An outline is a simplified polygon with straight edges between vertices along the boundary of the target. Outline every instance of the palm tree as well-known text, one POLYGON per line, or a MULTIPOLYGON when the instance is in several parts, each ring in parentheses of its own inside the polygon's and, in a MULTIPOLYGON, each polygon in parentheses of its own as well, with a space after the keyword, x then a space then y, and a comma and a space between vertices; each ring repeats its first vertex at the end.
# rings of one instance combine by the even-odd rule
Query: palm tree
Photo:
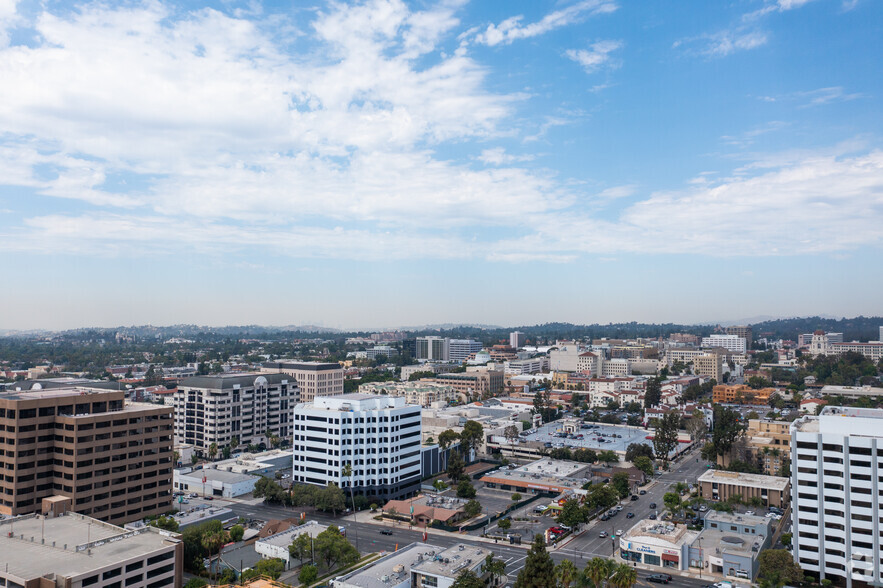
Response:
POLYGON ((210 570, 211 568, 213 555, 215 551, 219 552, 221 548, 227 541, 226 532, 204 535, 201 540, 201 545, 208 553, 210 570))
POLYGON ((564 588, 569 588, 571 584, 575 581, 579 573, 579 570, 573 562, 569 560, 562 560, 555 568, 556 576, 560 585, 564 588))
POLYGON ((602 588, 605 582, 610 576, 615 563, 605 558, 599 557, 595 557, 587 563, 585 570, 586 575, 596 588, 602 588))
POLYGON ((348 479, 352 506, 353 512, 354 520, 355 522, 355 507, 353 491, 353 482, 352 478, 353 474, 353 470, 352 466, 350 462, 346 462, 343 467, 342 472, 342 476, 348 479))
POLYGON ((209 447, 208 452, 211 459, 214 460, 215 457, 218 451, 218 447, 216 443, 213 442, 209 447))
POLYGON ((229 444, 231 452, 236 450, 236 449, 239 445, 239 437, 234 435, 231 439, 229 444))
POLYGON ((610 577, 610 585, 614 588, 631 588, 638 582, 637 570, 625 563, 619 563, 614 569, 610 577))

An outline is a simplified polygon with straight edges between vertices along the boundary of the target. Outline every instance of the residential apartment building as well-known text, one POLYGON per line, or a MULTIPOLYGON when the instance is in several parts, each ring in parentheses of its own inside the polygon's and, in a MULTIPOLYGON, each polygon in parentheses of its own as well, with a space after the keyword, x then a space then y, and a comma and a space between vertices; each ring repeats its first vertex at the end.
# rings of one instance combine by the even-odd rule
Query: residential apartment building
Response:
MULTIPOLYGON (((516 350, 522 348, 526 343, 527 338, 525 334, 519 331, 515 331, 510 333, 509 340, 509 346, 516 350)), ((881 334, 883 334, 883 327, 881 327, 881 334)))
POLYGON ((129 530, 76 513, 67 513, 56 516, 26 515, 0 521, 0 552, 3 562, 0 566, 0 586, 15 588, 57 587, 62 588, 117 588, 124 586, 131 588, 181 588, 183 579, 183 544, 179 535, 151 527, 129 530))
POLYGON ((715 353, 711 353, 697 356, 693 358, 693 370, 695 374, 702 376, 706 376, 713 379, 717 382, 721 382, 723 376, 721 356, 715 353))
POLYGON ((453 364, 445 363, 426 362, 426 363, 417 364, 401 367, 401 381, 409 381, 411 376, 416 373, 430 372, 433 374, 447 373, 459 368, 460 367, 453 364))
POLYGON ((785 508, 790 501, 791 493, 791 479, 784 477, 732 472, 721 470, 708 470, 697 479, 702 499, 725 501, 737 495, 743 501, 748 501, 755 497, 760 499, 762 506, 773 506, 785 508))
POLYGON ((713 402, 718 403, 751 404, 761 406, 768 405, 771 395, 777 393, 776 389, 771 387, 759 389, 754 389, 746 385, 733 385, 719 384, 713 387, 713 402))
POLYGON ((318 396, 336 396, 344 393, 344 368, 337 363, 281 361, 264 363, 261 369, 261 373, 281 373, 294 377, 294 384, 297 390, 298 396, 294 402, 309 402, 318 396))
POLYGON ((602 366, 601 375, 604 377, 624 377, 630 374, 630 360, 628 359, 616 358, 618 359, 603 360, 601 364, 602 366))
POLYGON ((196 450, 205 453, 213 443, 219 448, 228 446, 233 438, 237 438, 240 445, 268 443, 267 431, 281 439, 290 439, 291 430, 291 414, 298 397, 298 388, 294 377, 283 373, 201 376, 184 380, 179 385, 175 395, 175 444, 191 444, 196 450))
POLYGON ((503 390, 504 372, 496 370, 483 370, 481 371, 469 371, 465 373, 457 373, 437 374, 434 380, 437 383, 452 386, 458 393, 469 398, 483 398, 498 395, 503 390))
POLYGON ((747 346, 745 338, 735 335, 714 334, 708 337, 703 337, 701 345, 704 348, 722 348, 735 353, 745 353, 747 346))
POLYGON ((805 416, 792 423, 792 478, 797 494, 793 507, 793 556, 804 571, 847 585, 880 585, 883 581, 881 574, 880 525, 882 491, 879 479, 883 471, 883 410, 835 407, 824 407, 819 416, 805 416))
POLYGON ((450 361, 449 339, 435 336, 416 337, 416 352, 415 359, 425 361, 441 361, 445 362, 450 361))
POLYGON ((58 495, 70 498, 75 511, 103 520, 119 524, 166 512, 172 503, 173 416, 171 407, 150 404, 126 403, 124 391, 111 391, 86 388, 56 388, 50 389, 17 390, 0 393, 0 467, 5 473, 5 481, 0 487, 0 514, 19 515, 40 511, 43 499, 58 495))
MULTIPOLYGON (((760 464, 767 475, 778 475, 784 465, 790 463, 791 451, 791 436, 790 429, 791 423, 786 421, 773 421, 765 419, 750 419, 746 430, 743 435, 751 459, 760 464)), ((730 455, 718 456, 718 464, 726 467, 730 465, 730 455)))
POLYGON ((421 477, 421 407, 414 405, 408 405, 403 397, 360 394, 346 394, 333 397, 317 397, 313 402, 298 404, 294 410, 294 430, 293 481, 324 486, 332 482, 348 490, 351 484, 354 493, 386 499, 398 498, 418 491, 421 477), (354 474, 350 477, 343 477, 343 467, 350 463, 354 474))
POLYGON ((458 401, 460 396, 453 386, 423 381, 415 382, 374 382, 360 385, 359 392, 365 394, 377 395, 381 394, 396 397, 404 397, 407 403, 427 407, 437 403, 445 404, 458 401))
POLYGON ((452 362, 461 363, 465 362, 470 356, 482 350, 483 346, 480 342, 467 339, 448 339, 448 360, 452 362))

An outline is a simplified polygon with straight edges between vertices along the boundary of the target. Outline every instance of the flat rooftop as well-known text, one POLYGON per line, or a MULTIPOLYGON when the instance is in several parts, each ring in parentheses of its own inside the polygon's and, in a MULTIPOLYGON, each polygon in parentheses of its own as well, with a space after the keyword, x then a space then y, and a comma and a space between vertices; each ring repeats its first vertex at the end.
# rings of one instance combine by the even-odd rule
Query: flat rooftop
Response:
POLYGON ((67 577, 74 576, 130 559, 143 556, 170 546, 177 541, 177 535, 151 527, 132 531, 74 513, 70 513, 48 519, 37 515, 28 515, 0 521, 0 552, 10 574, 28 580, 52 573, 67 577))
POLYGON ((450 578, 455 578, 464 570, 468 569, 473 570, 483 563, 489 552, 489 548, 472 545, 458 544, 446 549, 434 557, 424 559, 410 569, 415 572, 450 578))
POLYGON ((686 526, 669 522, 648 519, 640 521, 622 536, 621 542, 634 541, 661 547, 680 546, 693 541, 700 535, 699 531, 688 530, 686 526))
POLYGON ((388 554, 373 562, 346 575, 337 577, 334 581, 335 585, 354 586, 360 588, 385 588, 403 582, 410 577, 410 570, 425 559, 434 557, 444 549, 428 544, 416 542, 396 551, 388 554), (392 582, 381 580, 385 577, 396 580, 392 582))
POLYGON ((705 529, 700 533, 702 549, 713 549, 719 553, 732 553, 745 554, 758 553, 765 540, 765 535, 745 535, 724 531, 717 529, 705 529))
POLYGON ((286 547, 292 544, 293 540, 305 533, 313 539, 329 527, 314 521, 309 521, 306 523, 283 531, 258 540, 259 543, 267 544, 282 547, 286 547))
POLYGON ((698 479, 698 483, 707 482, 766 489, 777 491, 784 491, 790 482, 790 478, 746 473, 741 473, 719 470, 707 470, 698 479))
POLYGON ((259 476, 222 470, 204 468, 201 470, 195 470, 185 473, 179 473, 179 477, 199 478, 201 482, 204 475, 206 482, 217 481, 222 483, 233 484, 253 480, 257 480, 259 476))

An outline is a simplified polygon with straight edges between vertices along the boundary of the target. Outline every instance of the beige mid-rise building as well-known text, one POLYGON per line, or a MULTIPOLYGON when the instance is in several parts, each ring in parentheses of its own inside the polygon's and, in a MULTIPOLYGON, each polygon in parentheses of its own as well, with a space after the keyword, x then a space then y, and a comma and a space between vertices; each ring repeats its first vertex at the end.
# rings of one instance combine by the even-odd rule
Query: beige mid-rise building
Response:
MULTIPOLYGON (((746 430, 743 435, 750 458, 760 464, 767 475, 779 475, 782 470, 782 466, 790 462, 791 442, 790 421, 773 421, 765 419, 750 419, 746 430)), ((729 455, 718 457, 718 465, 729 466, 731 459, 729 455)))
POLYGON ((266 362, 260 370, 264 373, 283 373, 294 377, 298 388, 299 397, 295 402, 310 403, 317 397, 338 396, 344 394, 344 369, 339 363, 307 362, 282 361, 278 362, 266 362))
POLYGON ((173 414, 170 406, 125 402, 125 391, 111 391, 86 388, 57 388, 6 391, 0 394, 0 469, 5 474, 0 486, 0 514, 19 515, 40 511, 43 499, 58 495, 70 498, 75 511, 103 520, 119 524, 166 512, 171 507, 173 454, 173 414))
POLYGON ((711 377, 717 382, 721 382, 723 374, 721 358, 719 354, 713 353, 698 356, 693 359, 693 371, 698 375, 711 377))

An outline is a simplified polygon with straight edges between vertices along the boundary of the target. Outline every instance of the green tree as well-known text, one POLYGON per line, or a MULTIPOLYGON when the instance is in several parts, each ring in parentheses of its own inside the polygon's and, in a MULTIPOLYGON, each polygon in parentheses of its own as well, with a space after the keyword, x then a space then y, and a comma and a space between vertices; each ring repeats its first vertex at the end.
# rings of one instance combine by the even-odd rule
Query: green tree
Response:
POLYGON ((217 444, 213 442, 208 448, 208 452, 210 459, 214 460, 214 459, 218 452, 218 448, 217 444))
POLYGON ((602 450, 598 455, 598 460, 604 463, 609 467, 611 463, 619 463, 619 457, 614 451, 610 450, 602 450))
POLYGON ((585 569, 585 574, 595 588, 602 588, 612 573, 614 568, 615 562, 601 557, 595 557, 587 562, 585 569))
POLYGON ((268 576, 277 580, 285 568, 285 562, 279 558, 271 558, 269 559, 261 559, 251 568, 242 572, 241 579, 244 582, 263 576, 268 576))
POLYGON ((706 438, 708 433, 708 427, 705 418, 705 413, 699 409, 695 409, 686 423, 686 428, 693 440, 702 440, 706 438))
POLYGON ((441 450, 445 450, 453 444, 456 441, 460 440, 460 434, 452 430, 448 429, 439 434, 438 444, 441 450))
POLYGON ((484 435, 484 428, 479 422, 471 420, 467 420, 460 435, 461 443, 466 451, 465 459, 469 459, 472 454, 477 452, 482 443, 484 435))
POLYGON ((503 560, 494 558, 493 553, 489 553, 485 559, 484 568, 484 572, 490 575, 491 581, 491 585, 497 585, 497 580, 505 574, 506 563, 503 560))
POLYGON ((613 570, 608 583, 614 588, 631 588, 638 582, 637 570, 633 567, 625 563, 619 563, 613 570))
POLYGON ((244 534, 244 528, 240 525, 237 524, 232 526, 229 531, 230 537, 232 541, 237 542, 242 541, 244 534))
POLYGON ((193 577, 185 583, 183 588, 202 588, 208 586, 208 582, 201 578, 197 577, 193 577))
POLYGON ((714 427, 712 431, 712 445, 715 455, 722 456, 728 454, 735 441, 742 433, 747 426, 740 422, 740 416, 738 412, 719 405, 715 405, 714 410, 714 427))
POLYGON ((587 501, 590 507, 595 508, 608 508, 616 505, 619 501, 619 494, 608 484, 598 484, 590 487, 587 501))
POLYGON ((354 522, 355 520, 355 512, 356 510, 353 486, 353 482, 352 478, 353 474, 353 469, 351 463, 348 462, 344 464, 342 471, 342 476, 348 480, 348 484, 350 491, 351 503, 353 512, 354 522))
POLYGON ((794 561, 790 552, 786 550, 778 550, 771 549, 760 552, 758 579, 765 582, 770 586, 776 586, 780 587, 786 584, 797 584, 802 582, 804 575, 802 570, 794 561))
POLYGON ((507 530, 511 528, 512 524, 512 523, 511 519, 507 518, 503 518, 498 520, 497 525, 500 529, 507 530))
POLYGON ((439 479, 437 479, 433 484, 433 486, 437 492, 442 492, 448 488, 448 486, 443 480, 439 479))
POLYGON ((555 574, 559 585, 563 588, 569 588, 579 575, 579 570, 573 562, 565 559, 558 563, 555 567, 555 574))
POLYGON ((330 483, 324 488, 319 490, 316 495, 315 505, 317 509, 324 511, 331 511, 335 517, 337 512, 345 509, 345 496, 343 491, 334 483, 330 483))
POLYGON ((575 529, 579 524, 583 523, 587 520, 585 511, 581 507, 578 500, 574 499, 569 499, 565 501, 557 520, 559 523, 575 529))
POLYGON ((644 443, 630 443, 626 450, 625 460, 633 463, 636 458, 641 456, 645 456, 652 459, 654 456, 653 449, 648 445, 644 443))
POLYGON ((467 502, 464 507, 464 511, 469 518, 474 517, 481 513, 482 509, 481 504, 476 500, 472 499, 467 502))
POLYGON ((682 509, 682 505, 681 501, 680 496, 677 492, 666 492, 663 497, 663 502, 668 510, 674 515, 678 513, 682 509))
POLYGON ((648 380, 645 389, 644 404, 645 408, 652 408, 658 405, 661 400, 661 380, 655 377, 648 380))
POLYGON ((678 439, 678 431, 681 419, 679 411, 671 411, 664 415, 659 421, 654 433, 654 437, 653 441, 656 458, 662 460, 664 464, 668 462, 670 452, 677 447, 678 439))
POLYGON ((312 539, 308 534, 302 533, 292 541, 288 548, 290 556, 298 560, 302 563, 312 556, 312 539))
POLYGON ((306 585, 312 584, 314 582, 318 579, 318 571, 315 565, 303 565, 298 574, 298 580, 301 584, 306 585))
POLYGON ((516 492, 512 494, 510 498, 512 502, 516 503, 522 500, 522 498, 523 498, 521 494, 516 492))
POLYGON ((464 569, 457 577, 453 584, 451 584, 451 588, 485 588, 485 585, 477 575, 469 569, 464 569))
POLYGON ((619 495, 620 498, 624 498, 630 494, 630 482, 628 474, 624 472, 617 472, 612 476, 610 484, 619 495))
POLYGON ((173 517, 169 516, 159 516, 159 517, 149 522, 149 526, 160 528, 168 531, 175 532, 179 531, 179 525, 177 521, 173 517))
POLYGON ((541 535, 537 535, 534 540, 526 558, 524 567, 519 573, 515 583, 514 588, 549 588, 555 586, 556 582, 554 564, 545 547, 545 543, 541 535))
POLYGON ((446 472, 449 479, 453 482, 457 482, 463 475, 465 471, 465 464, 459 451, 451 451, 447 461, 447 468, 446 472))
POLYGON ((465 477, 460 480, 458 484, 456 493, 459 498, 466 498, 468 499, 476 497, 476 491, 474 487, 470 482, 468 478, 465 477))
POLYGON ((649 457, 645 456, 639 456, 633 461, 633 465, 640 470, 647 476, 652 476, 654 470, 653 465, 653 461, 649 457))
POLYGON ((336 526, 331 525, 324 531, 318 534, 314 541, 314 548, 316 557, 325 563, 326 570, 330 570, 338 565, 345 567, 358 561, 359 557, 359 553, 340 532, 336 526))

